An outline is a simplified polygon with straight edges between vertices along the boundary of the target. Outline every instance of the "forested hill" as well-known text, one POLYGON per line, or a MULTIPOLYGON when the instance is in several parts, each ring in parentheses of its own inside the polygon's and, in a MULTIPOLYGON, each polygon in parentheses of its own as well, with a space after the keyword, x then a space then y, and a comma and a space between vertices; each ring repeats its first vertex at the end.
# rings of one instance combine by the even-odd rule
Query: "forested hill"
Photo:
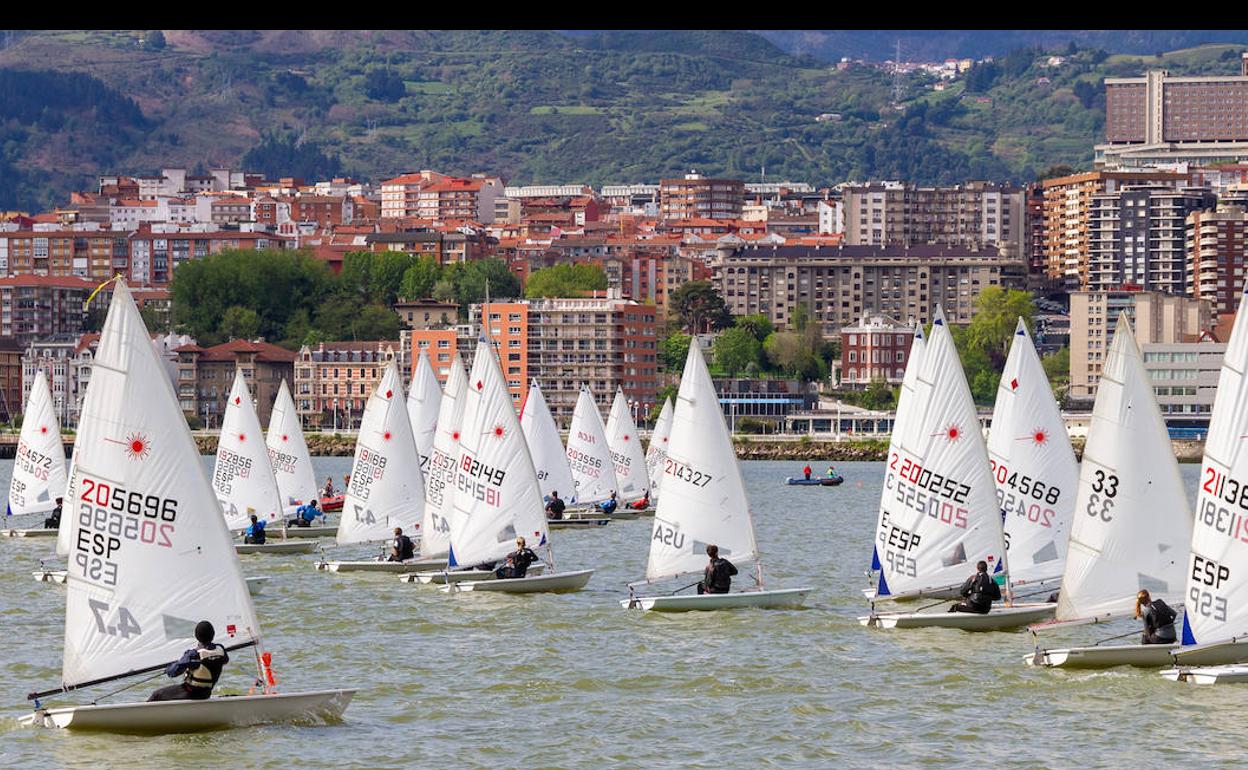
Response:
POLYGON ((1093 48, 1017 49, 936 92, 932 75, 906 75, 895 106, 890 73, 858 65, 844 70, 749 32, 608 32, 569 36, 553 31, 168 31, 156 32, 0 32, 0 93, 21 95, 10 105, 0 98, 0 209, 36 209, 63 202, 70 189, 89 188, 99 172, 151 173, 163 166, 241 166, 275 175, 311 178, 343 173, 374 180, 405 171, 431 167, 451 173, 490 171, 516 183, 651 181, 690 170, 757 180, 764 165, 768 176, 829 184, 849 179, 902 178, 922 183, 947 183, 976 178, 1023 181, 1055 164, 1086 165, 1103 133, 1103 76, 1132 75, 1163 65, 1174 73, 1238 72, 1240 45, 1209 46, 1157 56, 1111 55, 1093 48), (1051 52, 1067 56, 1062 67, 1046 67, 1051 52))

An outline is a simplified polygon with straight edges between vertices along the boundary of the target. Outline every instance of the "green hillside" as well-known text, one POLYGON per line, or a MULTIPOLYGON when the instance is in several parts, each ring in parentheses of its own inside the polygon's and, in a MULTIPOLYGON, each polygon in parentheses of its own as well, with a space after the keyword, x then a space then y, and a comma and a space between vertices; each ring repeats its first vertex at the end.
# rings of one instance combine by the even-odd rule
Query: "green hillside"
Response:
POLYGON ((760 36, 741 32, 600 33, 574 39, 552 32, 165 31, 162 42, 140 32, 46 31, 5 36, 0 70, 25 84, 26 101, 49 98, 37 111, 0 109, 0 209, 53 206, 102 171, 148 173, 165 166, 233 165, 299 177, 341 172, 371 179, 425 167, 456 173, 491 171, 517 183, 652 181, 690 169, 757 180, 762 165, 771 179, 788 178, 828 184, 850 179, 903 178, 922 183, 948 183, 973 178, 1025 180, 1053 164, 1086 165, 1103 128, 1103 76, 1137 74, 1149 67, 1166 66, 1173 72, 1237 72, 1239 45, 1190 49, 1162 59, 1079 50, 1060 68, 1046 68, 1039 48, 1017 51, 936 93, 926 74, 903 77, 900 108, 893 106, 893 80, 886 72, 858 67, 842 71, 814 59, 789 55, 760 36), (47 69, 99 79, 93 87, 74 86, 97 101, 67 102, 47 88, 47 69), (840 118, 815 122, 823 113, 836 113, 840 118), (142 114, 124 108, 132 100, 142 114))

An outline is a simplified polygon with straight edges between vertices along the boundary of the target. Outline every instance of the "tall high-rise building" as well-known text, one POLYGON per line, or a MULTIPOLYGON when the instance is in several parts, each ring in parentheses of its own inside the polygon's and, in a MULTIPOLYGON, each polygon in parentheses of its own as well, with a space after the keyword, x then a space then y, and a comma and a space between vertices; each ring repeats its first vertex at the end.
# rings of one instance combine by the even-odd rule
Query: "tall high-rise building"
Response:
POLYGON ((1113 191, 1093 195, 1089 215, 1089 261, 1087 289, 1091 291, 1106 291, 1125 287, 1175 294, 1186 293, 1188 263, 1185 239, 1187 215, 1194 211, 1213 208, 1217 203, 1214 194, 1206 188, 1185 188, 1177 190, 1164 185, 1128 185, 1113 191))
POLYGON ((1248 217, 1243 206, 1221 206, 1215 211, 1195 211, 1189 214, 1186 221, 1185 244, 1188 267, 1186 287, 1188 295, 1210 301, 1216 314, 1237 312, 1245 285, 1245 270, 1248 259, 1248 217))
POLYGON ((738 180, 705 178, 693 171, 681 179, 663 179, 660 184, 660 217, 665 220, 684 219, 741 219, 745 193, 744 181, 738 180))
POLYGON ((1025 230, 1024 191, 1018 188, 986 182, 975 182, 945 187, 919 187, 907 183, 884 182, 845 187, 841 203, 846 245, 903 245, 943 244, 978 248, 996 247, 1005 257, 1020 258, 1024 256, 1025 230))

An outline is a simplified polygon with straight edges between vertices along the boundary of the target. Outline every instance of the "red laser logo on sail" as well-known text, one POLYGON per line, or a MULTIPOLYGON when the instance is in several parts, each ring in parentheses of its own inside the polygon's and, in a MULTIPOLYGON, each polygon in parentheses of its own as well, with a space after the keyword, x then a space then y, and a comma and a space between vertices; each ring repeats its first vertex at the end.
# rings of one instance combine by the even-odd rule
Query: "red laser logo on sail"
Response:
POLYGON ((944 432, 932 434, 934 437, 943 435, 948 441, 958 441, 962 436, 961 427, 956 424, 952 424, 943 431, 944 432))
POLYGON ((146 435, 139 433, 129 433, 125 441, 120 441, 113 439, 104 439, 112 443, 119 444, 123 446, 127 455, 131 459, 145 459, 150 453, 150 443, 146 435))
POLYGON ((504 428, 500 425, 496 425, 493 429, 493 433, 495 437, 499 438, 503 437, 505 433, 504 428))

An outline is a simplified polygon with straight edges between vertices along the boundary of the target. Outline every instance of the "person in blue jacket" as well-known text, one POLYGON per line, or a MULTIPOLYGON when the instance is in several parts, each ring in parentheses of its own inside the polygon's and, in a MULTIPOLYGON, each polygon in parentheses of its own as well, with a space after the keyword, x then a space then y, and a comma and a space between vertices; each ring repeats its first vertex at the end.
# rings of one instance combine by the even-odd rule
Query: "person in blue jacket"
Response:
POLYGON ((310 527, 316 518, 324 513, 318 508, 316 499, 312 499, 308 503, 297 508, 296 513, 296 517, 287 522, 287 527, 310 527))
POLYGON ((615 512, 618 506, 617 494, 613 491, 609 499, 599 504, 600 510, 605 514, 609 515, 615 512))
POLYGON ((244 543, 249 544, 264 544, 266 540, 265 529, 265 521, 259 521, 256 515, 252 514, 250 518, 251 523, 244 532, 244 543))

